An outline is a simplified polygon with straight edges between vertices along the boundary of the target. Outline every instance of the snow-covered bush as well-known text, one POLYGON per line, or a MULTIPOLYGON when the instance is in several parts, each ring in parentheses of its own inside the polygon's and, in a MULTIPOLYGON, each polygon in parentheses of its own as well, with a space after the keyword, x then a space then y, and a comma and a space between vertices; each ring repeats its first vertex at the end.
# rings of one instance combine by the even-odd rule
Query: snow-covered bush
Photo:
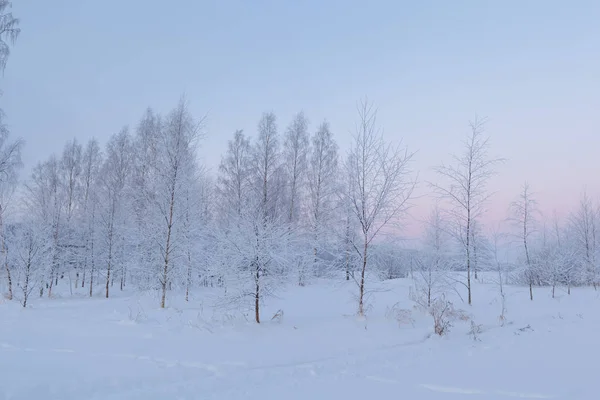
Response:
POLYGON ((434 332, 438 335, 442 336, 448 333, 454 321, 458 320, 465 321, 469 320, 469 318, 464 311, 455 308, 452 302, 448 301, 443 294, 434 300, 428 310, 434 321, 434 332))

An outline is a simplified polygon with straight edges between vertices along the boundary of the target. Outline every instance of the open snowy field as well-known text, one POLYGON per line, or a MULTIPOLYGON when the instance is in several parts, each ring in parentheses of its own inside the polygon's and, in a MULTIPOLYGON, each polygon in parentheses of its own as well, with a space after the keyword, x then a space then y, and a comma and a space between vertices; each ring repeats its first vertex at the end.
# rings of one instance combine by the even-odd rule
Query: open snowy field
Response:
POLYGON ((536 300, 530 303, 526 288, 507 287, 507 324, 502 328, 498 322, 500 307, 495 286, 478 283, 474 286, 474 307, 456 302, 457 307, 464 309, 482 329, 477 341, 469 334, 471 322, 457 321, 445 337, 434 336, 431 316, 413 308, 414 304, 408 297, 410 280, 395 280, 378 284, 379 290, 371 296, 368 317, 362 321, 354 316, 353 283, 324 281, 308 287, 290 287, 275 298, 268 299, 264 309, 265 321, 281 309, 284 313, 283 319, 257 325, 238 316, 213 311, 209 294, 197 293, 189 303, 173 298, 167 310, 158 310, 158 299, 152 294, 124 294, 113 299, 74 297, 33 300, 30 308, 22 309, 16 301, 0 303, 0 399, 145 399, 411 399, 550 399, 591 400, 599 398, 597 386, 600 324, 600 297, 593 289, 575 289, 570 296, 560 290, 553 300, 549 289, 536 289, 536 300), (407 317, 400 325, 388 310, 398 302, 400 307, 412 310, 412 321, 407 317))

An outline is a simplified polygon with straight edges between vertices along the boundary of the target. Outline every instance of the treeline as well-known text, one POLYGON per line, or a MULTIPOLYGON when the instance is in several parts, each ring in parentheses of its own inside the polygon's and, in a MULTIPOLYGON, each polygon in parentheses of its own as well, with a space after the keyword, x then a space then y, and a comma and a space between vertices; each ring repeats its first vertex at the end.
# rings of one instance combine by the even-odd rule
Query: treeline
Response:
POLYGON ((493 229, 483 226, 485 205, 490 196, 485 185, 503 160, 488 157, 488 138, 484 136, 484 121, 473 122, 462 153, 452 157, 454 163, 436 167, 440 182, 427 182, 439 200, 424 225, 424 235, 409 251, 399 238, 396 224, 405 218, 416 181, 410 167, 413 155, 404 147, 385 142, 377 125, 375 108, 368 102, 359 103, 354 141, 348 153, 341 156, 329 124, 324 120, 311 129, 308 119, 301 111, 282 130, 274 113, 263 113, 253 136, 237 130, 229 141, 215 178, 198 163, 197 150, 204 133, 203 119, 192 116, 183 100, 165 116, 148 109, 133 129, 125 127, 111 137, 103 150, 95 139, 83 144, 74 139, 66 144, 61 155, 54 155, 34 166, 31 176, 17 183, 22 141, 9 142, 6 129, 0 144, 3 169, 2 248, 7 297, 17 296, 25 307, 31 294, 51 297, 57 285, 68 286, 68 291, 110 297, 112 292, 130 286, 140 290, 158 290, 161 308, 166 306, 169 290, 183 291, 187 301, 195 288, 216 286, 223 292, 222 305, 253 311, 256 322, 260 322, 260 304, 284 283, 309 284, 315 279, 336 275, 357 283, 358 313, 363 315, 370 271, 378 280, 410 276, 415 280, 419 301, 428 303, 458 283, 466 288, 466 302, 472 303, 471 284, 480 271, 493 271, 500 281, 529 285, 532 300, 535 286, 597 285, 600 210, 586 194, 577 209, 566 221, 542 217, 528 185, 510 206, 504 226, 493 229), (455 279, 457 270, 464 278, 455 279))
MULTIPOLYGON (((24 304, 34 289, 41 295, 51 296, 56 285, 66 281, 71 291, 85 288, 90 296, 100 290, 107 299, 113 290, 131 285, 141 289, 158 289, 161 294, 161 308, 165 306, 168 290, 175 288, 184 289, 188 299, 190 289, 204 285, 224 287, 237 304, 251 302, 258 322, 260 302, 282 281, 293 279, 301 286, 334 270, 346 271, 347 279, 356 275, 363 292, 368 249, 379 230, 402 212, 413 186, 405 175, 410 154, 386 144, 376 130, 374 110, 364 103, 360 115, 363 126, 357 131, 355 146, 344 162, 340 164, 337 145, 327 122, 323 122, 310 134, 308 119, 299 112, 281 134, 274 113, 264 113, 258 124, 256 137, 252 138, 238 130, 230 140, 215 181, 198 163, 197 146, 202 137, 202 119, 195 120, 183 99, 174 110, 163 117, 149 108, 133 130, 125 127, 111 137, 103 150, 94 138, 84 145, 74 139, 66 144, 60 156, 53 155, 36 165, 13 198, 13 218, 6 224, 3 237, 8 298, 18 293, 24 304)), ((396 276, 387 261, 380 257, 388 276, 396 276)))

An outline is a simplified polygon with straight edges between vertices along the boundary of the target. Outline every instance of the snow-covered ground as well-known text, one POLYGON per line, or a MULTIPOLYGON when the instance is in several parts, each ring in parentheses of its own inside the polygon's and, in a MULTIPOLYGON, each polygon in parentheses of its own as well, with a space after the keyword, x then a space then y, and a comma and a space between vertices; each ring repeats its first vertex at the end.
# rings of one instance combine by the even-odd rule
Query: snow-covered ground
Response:
POLYGON ((213 310, 206 294, 198 292, 189 303, 172 297, 168 310, 158 310, 158 300, 154 295, 120 294, 111 299, 77 297, 33 300, 30 309, 21 309, 16 301, 0 303, 0 399, 145 399, 291 399, 509 399, 513 398, 591 400, 600 398, 597 387, 600 325, 600 297, 593 289, 575 289, 570 296, 560 290, 553 300, 549 289, 537 289, 535 302, 529 301, 527 288, 507 287, 507 325, 500 327, 497 319, 501 309, 494 285, 475 284, 473 307, 457 302, 483 329, 477 342, 469 335, 470 323, 458 321, 446 337, 433 336, 432 317, 413 309, 411 321, 400 324, 386 311, 397 302, 401 308, 412 309, 413 305, 408 296, 410 280, 383 282, 371 297, 368 317, 362 321, 353 316, 356 306, 352 296, 352 282, 323 282, 303 288, 291 287, 267 301, 264 309, 265 323, 258 325, 233 315, 213 310), (283 320, 276 322, 269 318, 281 308, 284 312, 283 320))

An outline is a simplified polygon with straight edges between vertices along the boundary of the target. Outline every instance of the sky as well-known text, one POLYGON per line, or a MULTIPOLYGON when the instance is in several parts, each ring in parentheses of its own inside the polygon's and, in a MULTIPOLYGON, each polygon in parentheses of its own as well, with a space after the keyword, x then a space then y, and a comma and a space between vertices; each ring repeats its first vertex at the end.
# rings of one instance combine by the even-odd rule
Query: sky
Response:
MULTIPOLYGON (((401 141, 416 154, 412 166, 420 178, 419 196, 428 193, 426 181, 436 180, 431 167, 449 160, 449 154, 461 151, 461 141, 469 132, 468 122, 477 116, 489 118, 485 129, 491 140, 490 155, 507 158, 489 185, 495 193, 488 206, 488 221, 501 220, 526 179, 546 216, 556 210, 560 216, 575 206, 583 190, 600 199, 600 1, 403 1, 307 0, 303 1, 231 0, 210 1, 102 0, 13 0, 13 14, 21 20, 21 32, 0 82, 0 103, 13 136, 26 139, 24 180, 34 164, 61 150, 65 142, 75 137, 82 143, 95 136, 103 143, 126 124, 133 129, 148 106, 166 114, 184 93, 196 117, 206 116, 205 137, 198 152, 202 162, 215 171, 229 139, 238 128, 253 136, 262 112, 274 111, 281 131, 301 109, 309 117, 311 133, 324 118, 329 122, 343 153, 349 148, 355 123, 357 102, 366 96, 379 108, 378 120, 387 141, 401 141)), ((426 215, 432 199, 424 197, 415 200, 413 220, 426 215)))

